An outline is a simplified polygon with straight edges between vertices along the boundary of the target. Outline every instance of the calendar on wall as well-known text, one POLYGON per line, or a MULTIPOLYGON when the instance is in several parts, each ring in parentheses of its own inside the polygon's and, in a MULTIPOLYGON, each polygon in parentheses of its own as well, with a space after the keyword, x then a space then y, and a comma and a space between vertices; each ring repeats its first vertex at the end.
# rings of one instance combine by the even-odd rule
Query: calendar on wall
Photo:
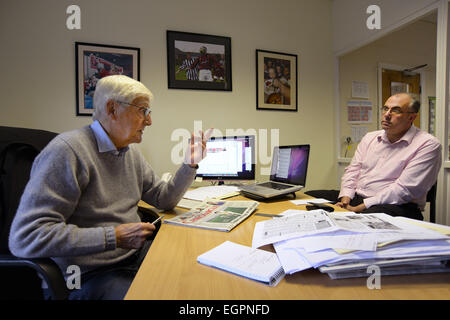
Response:
POLYGON ((361 100, 349 100, 347 103, 347 119, 348 123, 372 123, 372 117, 373 109, 371 101, 361 100))

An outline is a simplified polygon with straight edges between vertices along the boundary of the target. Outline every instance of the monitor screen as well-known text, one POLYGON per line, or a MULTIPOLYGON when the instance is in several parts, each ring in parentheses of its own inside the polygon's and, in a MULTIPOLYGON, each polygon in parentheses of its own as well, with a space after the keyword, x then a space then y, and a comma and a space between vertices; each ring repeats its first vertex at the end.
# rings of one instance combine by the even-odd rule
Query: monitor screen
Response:
POLYGON ((208 140, 206 146, 207 152, 207 156, 199 163, 199 167, 197 171, 197 177, 201 177, 206 180, 255 180, 255 136, 250 135, 248 136, 238 136, 212 137, 208 140))
POLYGON ((274 148, 272 163, 270 180, 292 184, 305 186, 309 157, 310 145, 294 145, 292 146, 280 146, 274 148))

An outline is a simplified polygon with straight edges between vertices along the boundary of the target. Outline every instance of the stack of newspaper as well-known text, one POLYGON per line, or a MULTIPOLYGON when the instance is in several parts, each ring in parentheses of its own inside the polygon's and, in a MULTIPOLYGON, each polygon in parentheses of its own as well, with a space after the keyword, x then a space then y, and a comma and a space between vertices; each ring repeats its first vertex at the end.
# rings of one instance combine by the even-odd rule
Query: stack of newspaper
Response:
POLYGON ((418 273, 450 272, 450 227, 401 217, 393 217, 382 213, 370 214, 360 214, 341 212, 328 213, 322 210, 307 211, 295 210, 286 210, 281 217, 256 223, 255 227, 252 246, 258 247, 272 243, 279 259, 286 273, 290 274, 310 268, 318 268, 321 272, 326 273, 333 279, 368 276, 368 267, 375 265, 379 267, 382 275, 418 273))

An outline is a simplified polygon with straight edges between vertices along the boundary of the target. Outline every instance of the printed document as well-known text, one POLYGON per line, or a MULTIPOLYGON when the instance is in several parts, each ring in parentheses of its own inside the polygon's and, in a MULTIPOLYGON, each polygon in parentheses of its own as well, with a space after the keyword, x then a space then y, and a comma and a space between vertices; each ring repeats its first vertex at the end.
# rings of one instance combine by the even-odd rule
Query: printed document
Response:
POLYGON ((239 194, 239 188, 236 186, 221 185, 219 186, 212 186, 200 187, 192 190, 188 190, 184 195, 183 198, 200 201, 204 201, 208 198, 224 199, 224 198, 233 196, 239 194))
POLYGON ((333 221, 328 216, 326 211, 322 210, 305 211, 299 210, 297 214, 281 217, 256 223, 253 236, 252 247, 257 248, 265 245, 284 240, 296 237, 314 234, 336 231, 338 229, 333 221))
POLYGON ((331 203, 331 201, 325 199, 319 198, 315 198, 317 199, 306 199, 290 200, 293 204, 298 205, 306 205, 312 203, 316 203, 320 204, 325 203, 331 203))
MULTIPOLYGON (((427 264, 423 266, 418 262, 407 266, 395 266, 396 270, 390 269, 386 272, 406 273, 449 272, 450 268, 442 265, 442 261, 446 261, 450 256, 450 227, 418 221, 402 217, 393 217, 383 213, 365 214, 359 214, 343 212, 323 213, 318 210, 308 211, 287 210, 280 214, 284 217, 261 222, 255 226, 255 230, 253 238, 253 247, 261 245, 272 243, 285 272, 289 274, 307 269, 333 265, 345 266, 362 262, 366 263, 377 262, 395 264, 394 259, 424 258, 427 264), (309 223, 301 224, 301 215, 310 215, 309 219, 305 218, 309 223), (432 263, 438 264, 438 268, 432 268, 432 263), (428 262, 428 259, 437 259, 436 262, 428 262), (318 222, 321 227, 313 226, 318 222), (325 223, 319 221, 326 221, 327 226, 323 227, 325 223)), ((322 273, 327 271, 332 279, 339 278, 363 276, 368 274, 355 272, 334 270, 322 269, 322 273)))

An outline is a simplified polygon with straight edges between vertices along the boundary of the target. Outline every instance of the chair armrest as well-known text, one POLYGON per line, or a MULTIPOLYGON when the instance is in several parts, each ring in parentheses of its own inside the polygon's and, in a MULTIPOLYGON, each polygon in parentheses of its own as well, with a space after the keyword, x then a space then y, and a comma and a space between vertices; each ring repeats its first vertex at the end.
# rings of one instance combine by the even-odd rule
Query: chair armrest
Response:
POLYGON ((52 299, 57 300, 64 300, 68 298, 69 292, 64 278, 57 264, 52 260, 48 258, 30 259, 19 258, 11 255, 0 255, 0 266, 8 266, 10 267, 15 266, 28 267, 34 269, 43 279, 47 284, 51 294, 52 299))
POLYGON ((149 208, 141 206, 138 206, 138 213, 141 218, 142 221, 145 222, 151 222, 157 219, 159 216, 156 212, 149 208))
MULTIPOLYGON (((140 217, 142 222, 149 222, 151 223, 156 220, 160 216, 156 212, 149 208, 138 206, 138 213, 140 217)), ((152 235, 147 239, 149 239, 153 240, 155 237, 161 226, 161 221, 160 221, 155 224, 155 228, 156 228, 152 235)))

